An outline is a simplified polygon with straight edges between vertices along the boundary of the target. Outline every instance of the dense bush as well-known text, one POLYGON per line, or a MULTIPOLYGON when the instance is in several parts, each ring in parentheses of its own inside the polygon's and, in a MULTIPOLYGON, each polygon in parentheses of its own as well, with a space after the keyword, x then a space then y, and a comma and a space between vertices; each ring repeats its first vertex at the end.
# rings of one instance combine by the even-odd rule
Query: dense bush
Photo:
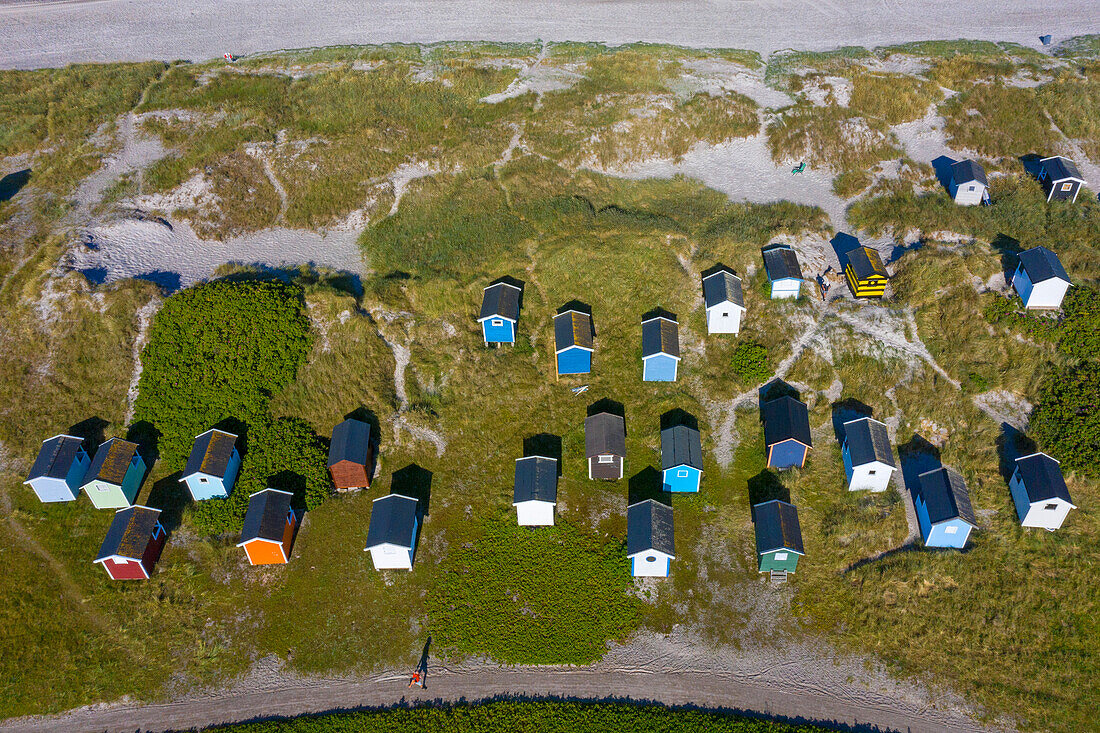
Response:
POLYGON ((767 380, 771 375, 768 359, 767 347, 753 342, 740 342, 737 347, 733 356, 731 365, 734 372, 745 385, 759 384, 767 380))
POLYGON ((428 596, 429 627, 440 647, 457 654, 488 654, 499 661, 511 664, 586 664, 601 658, 610 639, 622 639, 639 624, 639 601, 627 591, 632 581, 621 543, 603 541, 565 523, 537 529, 516 526, 513 521, 490 522, 477 540, 451 549, 442 578, 428 596))
POLYGON ((723 713, 671 708, 654 704, 642 705, 548 701, 526 702, 504 701, 478 704, 441 707, 403 708, 371 712, 341 713, 225 726, 209 729, 229 733, 379 733, 391 731, 418 731, 422 733, 469 731, 481 733, 598 733, 634 731, 653 733, 814 733, 826 729, 813 726, 773 722, 723 713))
POLYGON ((1090 287, 1072 287, 1063 301, 1063 317, 1058 327, 1057 341, 1059 349, 1068 356, 1085 360, 1100 360, 1100 292, 1090 287))
POLYGON ((1081 365, 1057 369, 1046 378, 1041 386, 1039 403, 1032 415, 1031 424, 1034 438, 1042 449, 1061 461, 1065 470, 1077 471, 1090 476, 1100 476, 1100 376, 1095 363, 1085 363, 1081 365))
POLYGON ((134 420, 150 422, 157 434, 157 447, 161 458, 171 469, 182 469, 196 435, 216 426, 240 434, 244 448, 240 474, 231 496, 224 501, 210 500, 196 504, 190 517, 198 530, 214 534, 238 530, 246 509, 249 494, 269 486, 294 492, 299 505, 311 510, 321 503, 329 490, 324 449, 307 424, 300 420, 274 419, 269 412, 270 394, 290 383, 307 356, 310 343, 309 321, 304 314, 300 287, 279 282, 255 281, 218 281, 188 289, 168 299, 152 324, 149 341, 142 354, 142 369, 134 420))

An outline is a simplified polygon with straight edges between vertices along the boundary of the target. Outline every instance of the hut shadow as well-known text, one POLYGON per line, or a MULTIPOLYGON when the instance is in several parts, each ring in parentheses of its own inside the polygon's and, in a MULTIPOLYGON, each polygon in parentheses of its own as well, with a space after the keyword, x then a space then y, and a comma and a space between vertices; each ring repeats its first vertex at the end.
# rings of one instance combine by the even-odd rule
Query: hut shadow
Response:
POLYGON ((222 420, 215 424, 212 428, 230 433, 237 436, 236 447, 242 458, 247 451, 248 429, 247 424, 236 418, 230 417, 222 420))
POLYGON ((903 483, 911 495, 915 495, 919 482, 919 475, 942 467, 939 449, 921 436, 914 434, 905 444, 897 446, 903 483))
POLYGON ((849 233, 839 232, 829 241, 842 268, 847 259, 847 253, 861 245, 858 239, 849 233))
POLYGON ((562 476, 562 461, 563 453, 561 436, 547 433, 541 433, 523 438, 523 457, 538 456, 555 459, 557 463, 557 476, 562 476))
POLYGON ((1028 175, 1037 179, 1042 169, 1040 162, 1043 156, 1033 153, 1029 153, 1018 158, 1028 175))
POLYGON ((433 472, 416 464, 412 463, 394 472, 391 479, 391 494, 396 494, 415 499, 418 505, 417 510, 419 517, 425 517, 430 515, 431 486, 433 477, 433 472))
POLYGON ((1012 278, 1019 264, 1019 253, 1024 250, 1017 239, 1002 233, 998 233, 991 242, 992 249, 1000 254, 1000 262, 1002 271, 1006 284, 1011 284, 1012 278))
POLYGON ((84 439, 84 449, 92 456, 100 444, 105 441, 105 430, 110 422, 95 415, 67 428, 66 434, 84 439))
POLYGON ((747 480, 749 502, 753 522, 755 523, 755 509, 756 505, 777 499, 785 502, 790 503, 790 490, 784 486, 775 472, 766 469, 747 480))
POLYGON ((181 524, 184 511, 192 502, 190 493, 186 487, 180 480, 183 472, 177 471, 153 483, 145 504, 151 508, 161 510, 160 521, 167 533, 171 535, 181 524))
POLYGON ((29 181, 31 176, 31 169, 28 168, 5 175, 0 179, 0 203, 8 201, 14 197, 29 181))
POLYGON ((680 408, 675 408, 661 415, 660 420, 660 429, 663 431, 673 427, 681 426, 685 426, 693 430, 698 431, 699 427, 698 419, 693 415, 680 408))
POLYGON ((641 321, 644 322, 654 318, 664 318, 673 321, 678 322, 677 314, 661 307, 655 307, 641 316, 641 321))
POLYGON ((627 501, 628 505, 651 499, 671 507, 671 494, 663 490, 662 474, 650 465, 643 469, 628 479, 628 492, 627 501))
POLYGON ((788 396, 800 401, 800 392, 794 387, 781 379, 775 378, 761 386, 758 391, 758 406, 761 412, 761 420, 762 416, 763 405, 767 402, 786 396, 788 396))
POLYGON ((832 422, 837 443, 842 445, 845 438, 843 423, 865 417, 873 417, 873 408, 853 398, 847 398, 832 404, 832 422))
POLYGON ((605 412, 623 418, 624 424, 624 433, 629 432, 626 430, 625 409, 623 403, 607 398, 603 398, 591 404, 587 407, 587 418, 605 412))
POLYGON ((146 472, 142 479, 142 483, 153 470, 153 466, 159 458, 159 440, 162 434, 153 424, 145 420, 141 420, 130 425, 125 436, 126 440, 138 445, 138 451, 146 465, 146 472))
POLYGON ((323 288, 349 295, 357 299, 363 295, 362 281, 358 274, 346 271, 327 268, 311 261, 296 267, 277 267, 266 263, 231 261, 225 265, 239 267, 244 269, 221 276, 219 280, 234 282, 253 280, 276 280, 323 288))
POLYGON ((1001 423, 1001 432, 996 441, 999 459, 999 469, 1002 477, 1007 484, 1010 480, 1015 469, 1015 462, 1018 458, 1036 453, 1038 449, 1037 443, 1016 428, 1006 423, 1001 423))
POLYGON ((162 290, 164 294, 170 295, 181 289, 182 285, 182 279, 180 273, 172 271, 162 270, 154 270, 144 273, 138 274, 133 276, 134 279, 147 281, 152 283, 162 290))
POLYGON ((959 162, 945 155, 941 155, 931 161, 936 176, 941 186, 950 194, 950 183, 952 179, 952 167, 955 163, 959 162))

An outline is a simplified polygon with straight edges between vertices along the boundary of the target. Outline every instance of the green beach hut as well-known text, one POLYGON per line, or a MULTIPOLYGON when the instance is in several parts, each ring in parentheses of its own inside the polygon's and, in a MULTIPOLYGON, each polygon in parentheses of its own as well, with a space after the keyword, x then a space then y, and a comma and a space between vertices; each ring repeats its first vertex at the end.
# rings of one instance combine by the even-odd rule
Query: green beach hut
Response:
POLYGON ((805 555, 797 512, 795 506, 780 500, 772 500, 754 506, 755 536, 760 573, 782 574, 795 572, 800 556, 805 555))
POLYGON ((130 507, 135 500, 146 471, 146 466, 138 451, 138 446, 134 443, 116 438, 112 438, 100 445, 85 478, 83 489, 97 509, 118 509, 130 507))

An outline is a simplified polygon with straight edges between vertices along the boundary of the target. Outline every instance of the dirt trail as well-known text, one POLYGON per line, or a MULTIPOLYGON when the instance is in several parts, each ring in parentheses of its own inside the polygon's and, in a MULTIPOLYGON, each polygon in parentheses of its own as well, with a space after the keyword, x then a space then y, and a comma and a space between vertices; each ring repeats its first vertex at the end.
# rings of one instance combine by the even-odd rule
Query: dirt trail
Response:
POLYGON ((772 685, 749 678, 731 679, 689 671, 653 673, 587 669, 520 669, 499 668, 468 673, 447 671, 429 674, 427 690, 407 690, 405 673, 383 673, 365 681, 333 680, 214 695, 206 698, 164 704, 98 706, 78 709, 58 716, 6 721, 2 730, 48 733, 155 731, 169 729, 185 729, 260 717, 300 715, 306 713, 421 702, 476 701, 505 696, 544 697, 596 700, 627 699, 738 710, 852 726, 872 726, 915 733, 951 733, 986 730, 956 712, 881 701, 863 701, 835 698, 828 689, 776 690, 772 685))

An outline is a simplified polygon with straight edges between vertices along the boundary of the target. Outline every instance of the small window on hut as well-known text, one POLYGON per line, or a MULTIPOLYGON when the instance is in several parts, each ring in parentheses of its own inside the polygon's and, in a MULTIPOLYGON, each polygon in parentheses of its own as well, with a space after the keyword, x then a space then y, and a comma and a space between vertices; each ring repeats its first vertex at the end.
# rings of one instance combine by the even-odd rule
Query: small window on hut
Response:
POLYGON ((614 457, 610 455, 600 455, 598 458, 598 463, 603 464, 610 464, 614 462, 614 457))
POLYGON ((1058 509, 1058 504, 1056 503, 1049 503, 1044 506, 1044 510, 1049 511, 1053 511, 1058 509))
POLYGON ((958 530, 958 527, 953 525, 954 526, 949 526, 945 528, 945 534, 952 535, 956 534, 958 530))
POLYGON ((503 327, 504 323, 502 319, 492 319, 491 322, 491 326, 494 327, 503 327))
POLYGON ((1072 182, 1066 182, 1061 185, 1061 191, 1066 192, 1071 191, 1073 186, 1072 182))

